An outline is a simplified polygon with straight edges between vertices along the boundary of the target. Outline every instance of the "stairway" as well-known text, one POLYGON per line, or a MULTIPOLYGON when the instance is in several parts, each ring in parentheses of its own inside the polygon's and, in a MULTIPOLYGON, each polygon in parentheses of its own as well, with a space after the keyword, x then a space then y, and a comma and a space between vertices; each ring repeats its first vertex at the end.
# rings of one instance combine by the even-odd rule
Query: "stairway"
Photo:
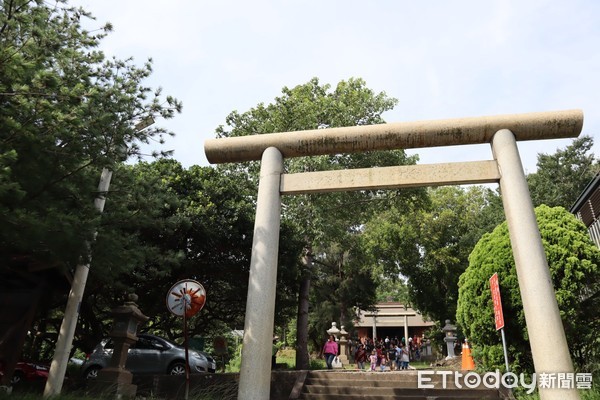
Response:
POLYGON ((292 395, 289 399, 320 400, 360 399, 373 400, 389 400, 393 399, 406 400, 410 399, 417 400, 443 400, 504 399, 509 398, 505 391, 496 389, 490 389, 481 385, 477 388, 457 387, 451 377, 447 378, 445 388, 443 382, 443 376, 432 373, 426 377, 432 381, 424 381, 431 388, 418 388, 418 372, 414 370, 407 371, 379 372, 344 371, 308 371, 302 390, 298 390, 299 397, 292 395))

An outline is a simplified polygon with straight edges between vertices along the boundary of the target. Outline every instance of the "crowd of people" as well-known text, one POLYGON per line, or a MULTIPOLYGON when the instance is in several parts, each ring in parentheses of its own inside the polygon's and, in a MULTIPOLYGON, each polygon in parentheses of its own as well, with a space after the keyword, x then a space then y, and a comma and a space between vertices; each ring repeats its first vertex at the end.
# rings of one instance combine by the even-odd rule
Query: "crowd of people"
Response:
MULTIPOLYGON (((422 338, 418 336, 408 337, 408 343, 403 336, 400 340, 398 337, 390 338, 389 337, 372 339, 368 337, 363 337, 354 341, 349 341, 350 354, 353 354, 357 369, 362 370, 368 369, 371 371, 383 371, 405 370, 409 369, 410 360, 420 360, 421 354, 422 338)), ((333 360, 339 353, 339 347, 334 336, 330 335, 327 341, 324 345, 322 351, 328 369, 333 369, 333 360)))
POLYGON ((391 338, 387 337, 383 339, 363 337, 357 343, 353 351, 355 364, 359 370, 369 369, 373 371, 398 370, 405 370, 409 369, 410 360, 419 360, 421 349, 421 337, 409 337, 407 344, 404 337, 400 339, 397 337, 391 338))

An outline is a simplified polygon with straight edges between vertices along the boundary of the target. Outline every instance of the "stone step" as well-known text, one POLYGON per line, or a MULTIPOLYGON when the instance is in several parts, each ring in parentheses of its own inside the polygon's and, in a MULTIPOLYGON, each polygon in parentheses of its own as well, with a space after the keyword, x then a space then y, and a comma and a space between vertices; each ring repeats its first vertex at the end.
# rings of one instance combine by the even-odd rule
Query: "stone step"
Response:
MULTIPOLYGON (((363 377, 367 377, 380 380, 399 380, 416 381, 417 379, 418 372, 414 370, 407 371, 379 372, 363 371, 334 372, 328 371, 311 371, 308 377, 314 378, 331 379, 335 380, 340 379, 360 379, 363 377)), ((434 378, 436 375, 432 375, 434 378)))
MULTIPOLYGON (((307 377, 307 383, 323 384, 328 381, 332 385, 336 385, 339 381, 339 385, 343 386, 357 382, 364 385, 379 386, 401 385, 401 387, 412 387, 417 388, 420 379, 423 385, 432 386, 435 388, 441 387, 456 388, 460 388, 466 384, 462 376, 456 383, 454 375, 445 376, 440 374, 435 374, 430 371, 417 371, 379 372, 331 372, 321 371, 311 372, 307 377)), ((481 381, 478 386, 481 388, 485 387, 481 381)))
MULTIPOLYGON (((460 395, 434 395, 426 396, 422 395, 414 396, 409 395, 405 396, 396 396, 392 397, 388 396, 362 395, 343 395, 319 394, 303 394, 302 399, 311 400, 378 400, 473 400, 473 397, 464 397, 460 395)), ((483 400, 488 400, 499 399, 499 397, 495 397, 485 398, 484 396, 483 400)))
MULTIPOLYGON (((304 385, 319 385, 337 387, 357 386, 368 387, 387 387, 410 388, 418 389, 418 384, 416 380, 399 379, 397 380, 389 379, 383 380, 379 379, 379 380, 365 378, 357 379, 336 379, 314 378, 307 378, 304 385)), ((427 382, 427 385, 436 389, 442 389, 446 388, 451 389, 462 389, 462 383, 460 387, 456 386, 455 382, 448 380, 445 384, 440 381, 427 382)), ((481 384, 480 387, 484 387, 481 384)))
POLYGON ((473 399, 498 398, 498 391, 491 389, 424 389, 408 388, 386 387, 371 387, 353 386, 347 387, 315 385, 307 385, 305 393, 312 394, 331 394, 341 396, 355 395, 356 396, 383 396, 389 398, 408 396, 412 397, 417 396, 437 396, 441 395, 448 396, 459 396, 473 399))
MULTIPOLYGON (((428 388, 418 388, 420 372, 414 370, 409 371, 376 372, 356 371, 310 371, 304 381, 301 399, 327 400, 356 399, 379 400, 388 399, 419 399, 436 400, 463 399, 467 400, 480 399, 500 399, 505 398, 499 390, 487 388, 482 385, 476 388, 457 387, 452 376, 421 372, 421 383, 426 384, 428 388)), ((461 380, 458 385, 465 384, 461 380)))

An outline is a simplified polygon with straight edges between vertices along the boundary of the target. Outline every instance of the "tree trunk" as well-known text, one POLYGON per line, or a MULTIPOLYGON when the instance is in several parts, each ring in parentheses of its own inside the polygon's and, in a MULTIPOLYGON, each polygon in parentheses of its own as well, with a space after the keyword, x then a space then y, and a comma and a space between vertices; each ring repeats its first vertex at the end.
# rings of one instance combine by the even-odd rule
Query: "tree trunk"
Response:
POLYGON ((304 258, 304 273, 300 285, 298 303, 297 326, 296 360, 296 370, 308 370, 310 365, 308 349, 308 324, 309 298, 312 270, 312 253, 309 247, 304 258))
MULTIPOLYGON (((343 326, 348 326, 348 322, 346 313, 347 309, 346 303, 344 297, 345 296, 340 296, 339 302, 340 308, 340 313, 339 330, 343 326)), ((345 275, 343 269, 344 258, 342 257, 338 264, 339 284, 340 286, 345 279, 345 275)))

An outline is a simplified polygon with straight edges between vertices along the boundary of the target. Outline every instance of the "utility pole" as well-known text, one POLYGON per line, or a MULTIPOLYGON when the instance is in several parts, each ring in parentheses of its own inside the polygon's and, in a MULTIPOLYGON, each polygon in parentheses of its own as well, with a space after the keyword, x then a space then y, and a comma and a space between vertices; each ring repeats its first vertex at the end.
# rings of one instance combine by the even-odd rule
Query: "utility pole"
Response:
MULTIPOLYGON (((81 263, 77 265, 64 316, 60 329, 56 345, 56 349, 53 357, 43 395, 46 398, 60 394, 65 376, 67 365, 77 323, 81 302, 90 268, 89 259, 87 264, 81 263)), ((102 171, 98 189, 98 195, 94 201, 95 208, 102 214, 106 199, 106 194, 109 188, 112 175, 112 171, 105 167, 102 171)), ((94 232, 94 239, 98 233, 94 232)), ((89 249, 90 244, 86 243, 89 249)))
MULTIPOLYGON (((87 243, 88 251, 88 264, 80 263, 76 266, 75 274, 68 299, 63 320, 59 332, 56 347, 43 394, 44 398, 48 398, 60 394, 61 392, 77 323, 82 299, 84 292, 90 267, 91 257, 90 243, 87 243)), ((104 207, 112 176, 112 170, 103 167, 98 188, 98 195, 94 201, 95 208, 102 214, 104 207)), ((150 117, 143 120, 136 125, 134 129, 137 131, 141 131, 154 123, 153 117, 150 117)), ((95 232, 93 237, 94 241, 98 232, 95 232)))

